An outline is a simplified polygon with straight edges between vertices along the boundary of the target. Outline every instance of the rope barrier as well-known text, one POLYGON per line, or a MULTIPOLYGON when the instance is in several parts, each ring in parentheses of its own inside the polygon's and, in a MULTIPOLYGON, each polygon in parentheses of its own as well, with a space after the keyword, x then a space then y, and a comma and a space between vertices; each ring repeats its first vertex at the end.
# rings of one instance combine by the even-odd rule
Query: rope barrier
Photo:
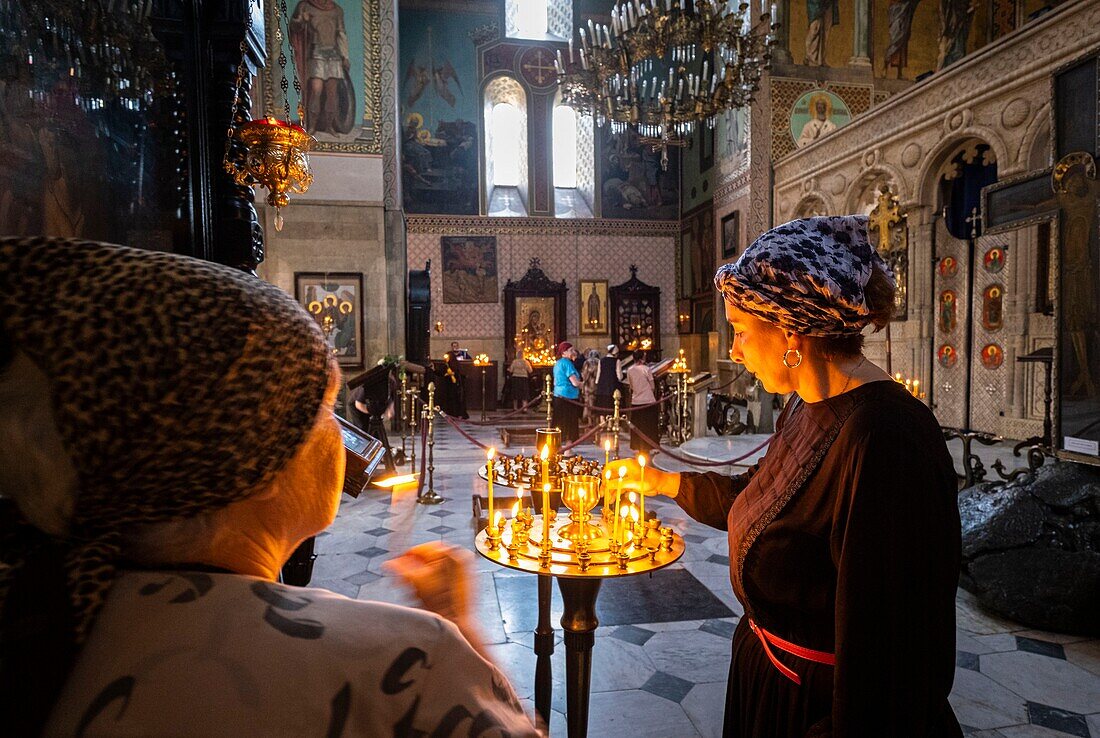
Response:
POLYGON ((576 440, 562 447, 562 451, 570 450, 583 443, 596 434, 602 427, 600 424, 595 424, 589 431, 576 440))
POLYGON ((440 410, 440 415, 465 438, 469 441, 483 450, 488 451, 490 447, 482 443, 470 435, 460 426, 458 421, 440 410))
POLYGON ((750 466, 739 462, 761 450, 771 442, 774 434, 768 436, 761 444, 744 454, 729 460, 718 461, 700 460, 682 456, 661 446, 650 438, 631 421, 625 420, 626 424, 630 427, 631 431, 637 433, 641 440, 653 448, 660 450, 671 458, 679 462, 695 466, 711 467, 730 466, 750 466))
MULTIPOLYGON (((675 396, 670 394, 665 396, 661 399, 654 402, 640 405, 620 406, 620 414, 628 414, 633 411, 644 409, 662 404, 670 400, 675 396)), ((606 408, 588 404, 569 398, 554 396, 554 399, 559 399, 579 407, 603 413, 613 413, 615 408, 606 408)))
POLYGON ((475 426, 489 426, 494 425, 499 422, 521 414, 543 401, 544 401, 544 395, 541 391, 538 396, 519 409, 487 421, 462 420, 464 423, 475 426))

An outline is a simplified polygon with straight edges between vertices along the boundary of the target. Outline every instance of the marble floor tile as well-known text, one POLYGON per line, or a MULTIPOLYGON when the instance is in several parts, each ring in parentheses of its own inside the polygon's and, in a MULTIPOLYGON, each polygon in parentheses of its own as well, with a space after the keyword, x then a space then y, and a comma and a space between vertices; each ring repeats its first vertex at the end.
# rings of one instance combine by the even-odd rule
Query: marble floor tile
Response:
POLYGON ((703 738, 720 738, 722 734, 723 716, 725 707, 726 687, 726 681, 696 684, 684 699, 680 702, 680 706, 684 709, 696 729, 703 738))
POLYGON ((629 690, 616 692, 593 693, 590 705, 589 735, 594 737, 625 736, 638 736, 642 735, 666 738, 697 738, 699 734, 687 714, 680 705, 640 690, 629 690))
POLYGON ((1017 642, 1015 636, 1009 633, 998 633, 987 635, 976 635, 972 636, 972 640, 978 643, 985 649, 985 653, 993 653, 1014 651, 1017 650, 1017 642))
POLYGON ((956 597, 956 610, 957 626, 970 633, 975 634, 986 635, 1011 632, 1020 629, 1020 626, 984 610, 972 594, 959 587, 956 597))
POLYGON ((645 644, 644 649, 656 668, 679 677, 697 682, 713 682, 725 680, 728 676, 730 659, 730 640, 696 630, 658 633, 645 644))
MULTIPOLYGON (((1100 640, 1090 640, 1081 642, 1071 643, 1064 646, 1066 659, 1070 662, 1100 677, 1100 640)), ((1096 738, 1100 738, 1099 734, 1096 738)))
POLYGON ((958 650, 980 655, 988 653, 992 653, 998 650, 967 633, 958 628, 956 631, 956 649, 958 650))
POLYGON ((517 643, 498 643, 484 646, 486 651, 512 684, 519 698, 532 698, 534 693, 534 673, 537 658, 533 650, 517 643))
POLYGON ((356 553, 346 553, 342 554, 318 555, 313 571, 313 580, 317 581, 326 580, 340 580, 367 570, 369 563, 369 559, 363 557, 356 553))
POLYGON ((1090 636, 1057 633, 1040 630, 1029 629, 1017 631, 1014 634, 1021 637, 1025 637, 1049 642, 1059 644, 1067 644, 1091 640, 1090 636))
POLYGON ((1025 652, 987 654, 981 657, 981 672, 1026 700, 1082 714, 1094 713, 1100 702, 1100 683, 1092 674, 1066 661, 1025 652))
POLYGON ((1020 724, 1029 722, 1024 699, 983 674, 964 669, 957 669, 950 698, 950 702, 960 723, 979 729, 990 729, 1020 724))

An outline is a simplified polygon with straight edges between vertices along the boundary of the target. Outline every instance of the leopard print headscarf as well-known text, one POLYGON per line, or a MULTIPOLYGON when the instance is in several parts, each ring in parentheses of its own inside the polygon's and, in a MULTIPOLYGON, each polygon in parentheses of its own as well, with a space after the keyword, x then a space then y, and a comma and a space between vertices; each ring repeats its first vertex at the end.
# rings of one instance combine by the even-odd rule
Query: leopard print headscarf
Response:
POLYGON ((315 425, 333 366, 318 327, 290 296, 274 286, 230 268, 185 257, 85 241, 0 238, 0 330, 15 350, 27 355, 49 379, 55 423, 79 482, 66 536, 51 538, 22 519, 4 521, 0 553, 0 609, 20 568, 47 550, 62 563, 72 608, 72 643, 81 643, 113 580, 121 536, 134 526, 190 516, 226 505, 259 490, 287 463, 315 425))
POLYGON ((875 266, 893 280, 891 270, 868 240, 866 215, 815 217, 791 221, 764 233, 734 262, 718 268, 714 282, 726 301, 748 313, 800 335, 824 337, 837 337, 858 334, 871 321, 864 291, 875 266))

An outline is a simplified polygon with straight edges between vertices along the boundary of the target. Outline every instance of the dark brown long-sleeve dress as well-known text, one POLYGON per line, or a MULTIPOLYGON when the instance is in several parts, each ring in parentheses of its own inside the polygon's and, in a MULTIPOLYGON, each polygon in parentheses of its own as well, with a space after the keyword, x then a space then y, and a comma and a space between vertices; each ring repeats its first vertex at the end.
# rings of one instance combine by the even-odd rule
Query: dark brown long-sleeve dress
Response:
POLYGON ((683 473, 676 502, 697 521, 729 531, 731 583, 746 612, 735 631, 725 713, 725 735, 740 738, 780 738, 803 736, 941 738, 962 735, 948 701, 955 668, 955 597, 960 561, 960 526, 956 500, 956 476, 939 427, 931 412, 894 381, 872 382, 818 403, 790 402, 777 424, 778 430, 765 457, 747 472, 734 478, 714 473, 683 473), (774 635, 804 647, 835 654, 836 666, 812 663, 772 648, 774 655, 802 678, 799 686, 776 670, 747 622, 751 619, 774 635))

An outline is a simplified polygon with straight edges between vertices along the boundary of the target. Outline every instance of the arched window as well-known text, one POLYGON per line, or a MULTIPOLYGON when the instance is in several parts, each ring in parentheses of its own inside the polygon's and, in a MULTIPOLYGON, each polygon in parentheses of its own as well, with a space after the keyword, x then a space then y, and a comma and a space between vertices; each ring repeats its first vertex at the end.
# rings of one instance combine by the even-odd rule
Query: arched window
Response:
POLYGON ((560 104, 560 93, 553 110, 551 136, 554 192, 555 196, 555 216, 564 218, 593 217, 592 211, 595 193, 594 158, 594 129, 592 116, 579 116, 573 108, 560 104))
POLYGON ((503 102, 494 104, 491 114, 491 132, 492 150, 488 153, 493 163, 493 178, 491 184, 495 187, 517 187, 519 183, 520 163, 520 153, 516 134, 522 117, 518 108, 511 103, 503 102))
POLYGON ((553 179, 555 188, 575 188, 577 184, 577 116, 573 108, 563 105, 559 105, 554 108, 553 117, 553 179))
POLYGON ((499 216, 526 215, 528 180, 527 147, 527 103, 525 90, 517 80, 509 76, 494 77, 485 87, 483 94, 483 129, 484 133, 483 160, 483 188, 486 213, 499 216))

